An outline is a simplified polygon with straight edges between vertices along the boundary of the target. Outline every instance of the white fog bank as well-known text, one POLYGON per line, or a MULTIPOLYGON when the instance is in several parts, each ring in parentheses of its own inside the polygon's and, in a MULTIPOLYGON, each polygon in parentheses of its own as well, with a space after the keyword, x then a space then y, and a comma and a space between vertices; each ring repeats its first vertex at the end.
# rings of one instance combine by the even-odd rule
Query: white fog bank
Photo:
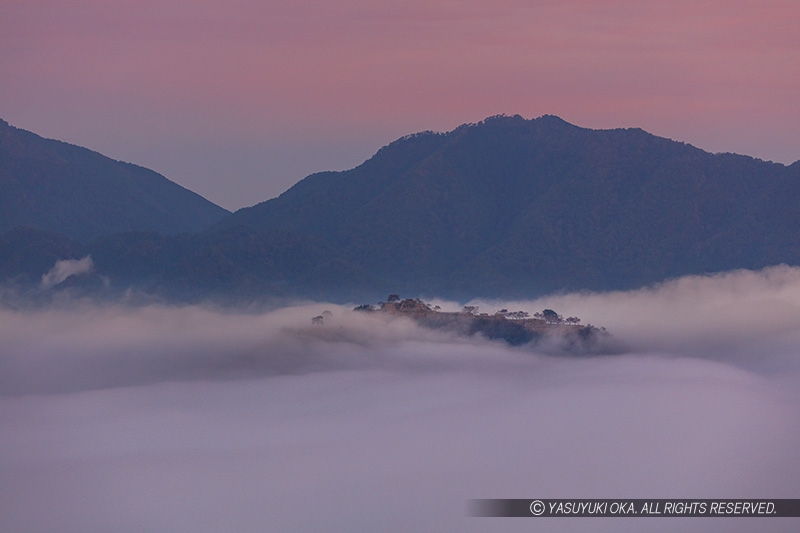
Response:
POLYGON ((800 519, 751 518, 499 519, 466 517, 465 501, 472 498, 798 498, 800 490, 800 269, 780 267, 763 271, 683 278, 652 289, 606 294, 569 294, 531 302, 474 302, 487 312, 502 308, 538 311, 546 307, 608 329, 628 350, 616 356, 554 357, 531 349, 422 329, 403 319, 390 322, 331 304, 304 305, 261 314, 233 313, 198 307, 76 306, 35 312, 0 310, 0 532, 189 531, 797 531, 800 519), (327 312, 324 325, 311 325, 311 317, 327 312))

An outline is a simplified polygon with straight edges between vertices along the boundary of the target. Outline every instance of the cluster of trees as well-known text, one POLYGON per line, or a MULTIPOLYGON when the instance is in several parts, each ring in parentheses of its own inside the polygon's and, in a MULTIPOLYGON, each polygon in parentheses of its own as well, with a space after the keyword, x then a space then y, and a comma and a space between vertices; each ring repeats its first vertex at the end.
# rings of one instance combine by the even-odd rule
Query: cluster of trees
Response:
POLYGON ((332 317, 332 313, 330 311, 326 310, 324 311, 323 311, 322 315, 318 315, 314 317, 312 317, 311 321, 313 325, 324 325, 324 321, 326 318, 330 318, 332 317))
MULTIPOLYGON (((580 325, 581 319, 574 316, 566 317, 549 308, 533 314, 533 319, 544 320, 547 324, 556 325, 560 324, 573 325, 580 325)), ((513 311, 503 308, 495 312, 494 316, 501 316, 508 319, 515 320, 523 320, 531 317, 530 313, 523 311, 513 311)), ((478 314, 479 307, 474 305, 467 305, 462 308, 461 313, 473 315, 481 317, 488 317, 489 315, 484 313, 478 314)), ((355 307, 354 311, 372 311, 377 309, 374 306, 367 304, 355 307)), ((394 303, 401 302, 401 297, 397 294, 390 294, 385 302, 390 303, 394 303)), ((438 305, 432 308, 423 302, 419 301, 425 305, 429 309, 436 311, 441 310, 438 305)))
MULTIPOLYGON (((549 324, 559 324, 576 325, 580 324, 581 319, 573 316, 565 318, 561 315, 551 309, 545 309, 541 312, 534 313, 533 318, 543 320, 549 324)), ((495 315, 501 315, 509 319, 515 319, 520 320, 530 318, 530 313, 523 311, 510 311, 504 308, 495 312, 495 315)), ((462 309, 462 313, 478 314, 478 306, 466 306, 462 309)))
POLYGON ((529 313, 522 311, 511 311, 511 312, 506 309, 501 309, 495 312, 496 315, 501 315, 507 318, 512 319, 526 319, 530 317, 529 313))
MULTIPOLYGON (((545 309, 541 312, 534 313, 533 318, 543 320, 549 324, 559 324, 578 325, 582 321, 577 317, 569 317, 565 318, 561 315, 551 309, 545 309)), ((530 317, 529 313, 522 311, 516 311, 510 312, 506 309, 500 309, 495 313, 510 319, 526 319, 530 317)), ((468 310, 473 308, 472 306, 464 307, 464 312, 472 312, 468 310)), ((473 307, 476 311, 478 307, 473 307)))
POLYGON ((551 309, 545 309, 541 312, 534 314, 534 318, 545 320, 546 323, 551 324, 561 324, 576 325, 580 324, 580 318, 576 317, 569 317, 565 318, 561 315, 551 309))

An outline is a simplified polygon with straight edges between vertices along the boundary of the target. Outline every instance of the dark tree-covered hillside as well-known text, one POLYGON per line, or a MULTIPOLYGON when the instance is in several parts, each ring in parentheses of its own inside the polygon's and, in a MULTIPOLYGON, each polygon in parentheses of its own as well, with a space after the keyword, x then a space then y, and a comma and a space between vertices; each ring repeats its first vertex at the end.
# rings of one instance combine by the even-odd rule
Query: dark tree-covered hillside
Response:
POLYGON ((374 157, 352 171, 313 174, 279 197, 235 213, 221 224, 245 224, 263 229, 280 228, 319 237, 372 272, 392 281, 399 290, 468 296, 533 295, 563 289, 610 289, 634 287, 679 275, 800 262, 800 165, 785 166, 734 154, 712 154, 683 143, 657 137, 639 129, 591 130, 575 126, 551 115, 532 120, 501 116, 458 128, 446 134, 424 133, 403 138, 381 149, 374 157))
POLYGON ((99 236, 128 231, 153 231, 170 234, 200 231, 228 215, 227 211, 151 170, 135 165, 113 160, 93 151, 56 140, 46 139, 27 131, 16 128, 0 119, 0 233, 17 226, 26 226, 62 233, 71 238, 85 242, 99 236))
POLYGON ((475 297, 531 297, 562 290, 631 289, 682 275, 800 262, 800 163, 786 166, 735 154, 714 154, 637 129, 593 130, 577 127, 551 115, 530 120, 500 115, 444 133, 427 132, 406 136, 380 149, 372 158, 352 170, 312 174, 278 197, 224 217, 225 212, 149 170, 109 160, 93 152, 1 125, 0 130, 0 230, 35 218, 30 227, 0 234, 2 280, 15 279, 35 284, 54 261, 91 253, 96 284, 83 286, 116 292, 129 288, 171 299, 196 301, 207 297, 252 300, 274 296, 350 301, 393 292, 464 299, 475 297))

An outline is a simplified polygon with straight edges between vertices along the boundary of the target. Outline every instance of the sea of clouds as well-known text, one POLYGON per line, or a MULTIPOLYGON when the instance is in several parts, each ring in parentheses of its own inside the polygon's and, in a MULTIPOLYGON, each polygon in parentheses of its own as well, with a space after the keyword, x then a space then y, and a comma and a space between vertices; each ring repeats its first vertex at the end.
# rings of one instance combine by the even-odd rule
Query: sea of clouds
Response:
POLYGON ((467 302, 488 313, 501 308, 533 312, 548 308, 610 330, 621 353, 599 356, 560 355, 421 328, 403 318, 392 320, 327 303, 300 304, 267 312, 230 311, 210 307, 132 306, 70 302, 35 310, 0 310, 0 532, 426 531, 797 531, 800 518, 659 518, 507 519, 467 517, 466 500, 479 498, 800 498, 800 268, 779 267, 679 279, 639 291, 558 295, 534 301, 430 302, 452 310, 467 302), (324 315, 324 325, 312 324, 311 317, 324 315))

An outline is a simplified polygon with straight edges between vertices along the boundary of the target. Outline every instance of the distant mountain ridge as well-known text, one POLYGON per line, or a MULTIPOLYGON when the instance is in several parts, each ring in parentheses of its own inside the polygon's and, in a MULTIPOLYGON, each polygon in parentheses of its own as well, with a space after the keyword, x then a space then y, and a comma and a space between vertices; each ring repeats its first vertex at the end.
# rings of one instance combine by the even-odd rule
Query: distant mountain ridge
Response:
POLYGON ((169 234, 199 231, 227 216, 229 212, 153 171, 136 165, 113 160, 93 151, 56 140, 45 139, 33 133, 10 126, 7 122, 0 120, 0 233, 21 225, 62 233, 75 240, 86 241, 104 235, 128 231, 154 231, 169 234))
MULTIPOLYGON (((405 296, 440 296, 464 300, 476 297, 528 298, 558 291, 632 289, 674 277, 743 268, 754 269, 781 263, 800 266, 800 161, 788 166, 734 154, 714 154, 637 129, 591 130, 572 125, 553 115, 527 120, 519 116, 497 116, 444 133, 426 132, 406 136, 387 145, 358 167, 347 171, 311 174, 278 197, 226 216, 217 210, 195 222, 194 234, 168 235, 165 229, 112 232, 90 240, 62 230, 68 237, 42 231, 18 229, 0 236, 0 277, 36 284, 54 258, 92 254, 95 281, 84 286, 116 294, 128 287, 173 300, 196 301, 208 298, 256 300, 272 296, 359 301, 397 291, 405 296)), ((46 205, 50 197, 39 187, 28 187, 31 205, 46 205)), ((110 215, 105 227, 131 226, 123 208, 120 221, 110 215)), ((36 182, 37 160, 17 173, 36 182)), ((148 199, 132 202, 143 210, 152 206, 148 199)), ((45 153, 43 160, 52 167, 54 155, 45 153)), ((47 149, 65 149, 62 142, 47 149)), ((34 226, 49 229, 40 219, 34 226)))
POLYGON ((313 174, 277 198, 238 211, 219 225, 243 224, 262 229, 280 229, 318 237, 399 289, 462 296, 532 295, 561 290, 630 288, 680 275, 738 268, 757 268, 778 263, 800 264, 800 163, 786 166, 732 154, 711 154, 690 145, 655 136, 640 129, 591 130, 577 127, 551 115, 529 120, 519 117, 498 116, 448 132, 409 135, 383 148, 369 160, 350 171, 313 174))

